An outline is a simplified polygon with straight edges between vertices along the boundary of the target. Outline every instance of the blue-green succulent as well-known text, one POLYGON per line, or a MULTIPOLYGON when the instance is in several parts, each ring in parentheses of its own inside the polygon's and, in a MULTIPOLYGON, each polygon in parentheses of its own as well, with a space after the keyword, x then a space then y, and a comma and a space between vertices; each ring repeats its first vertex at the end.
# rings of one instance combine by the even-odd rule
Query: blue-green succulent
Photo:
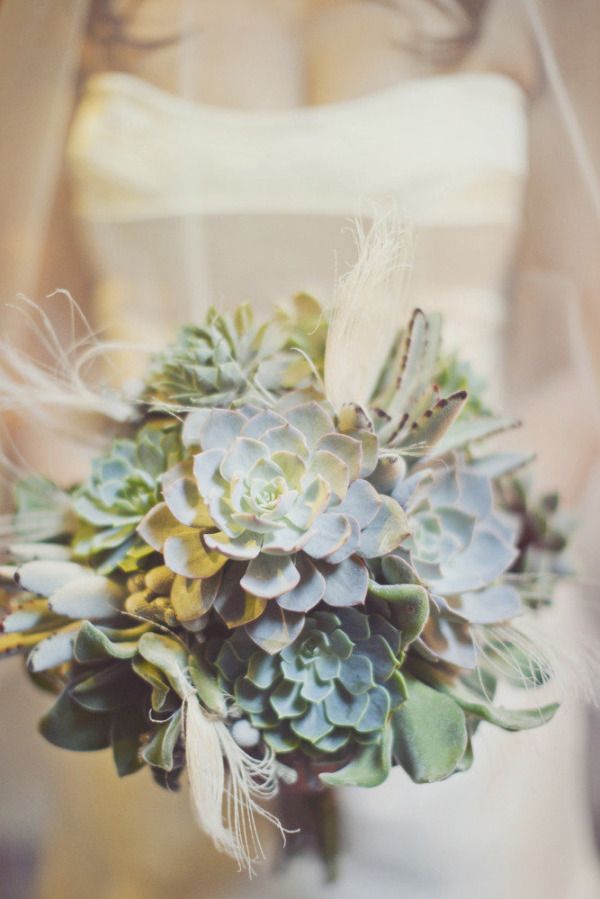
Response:
POLYGON ((136 570, 139 559, 149 553, 149 547, 137 536, 136 529, 144 516, 156 503, 160 496, 160 479, 165 471, 180 460, 182 451, 178 426, 169 421, 160 421, 143 426, 133 439, 118 439, 114 441, 108 454, 93 461, 90 477, 73 494, 72 505, 80 523, 73 542, 73 553, 76 558, 92 560, 104 574, 120 566, 127 570, 136 570))
POLYGON ((185 325, 180 329, 176 342, 153 361, 143 398, 151 405, 171 411, 200 407, 229 406, 245 397, 262 396, 265 392, 260 383, 260 367, 267 359, 271 359, 284 344, 283 331, 273 321, 255 327, 252 309, 247 304, 237 308, 233 314, 221 313, 212 307, 208 312, 205 323, 201 325, 185 325))
POLYGON ((407 697, 401 669, 403 658, 400 633, 382 614, 349 608, 333 611, 315 611, 307 615, 299 635, 277 655, 271 655, 258 648, 243 631, 236 630, 231 637, 212 646, 222 689, 231 695, 240 710, 260 732, 265 742, 279 755, 299 750, 317 759, 322 755, 344 760, 356 752, 357 747, 379 742, 393 713, 407 697))

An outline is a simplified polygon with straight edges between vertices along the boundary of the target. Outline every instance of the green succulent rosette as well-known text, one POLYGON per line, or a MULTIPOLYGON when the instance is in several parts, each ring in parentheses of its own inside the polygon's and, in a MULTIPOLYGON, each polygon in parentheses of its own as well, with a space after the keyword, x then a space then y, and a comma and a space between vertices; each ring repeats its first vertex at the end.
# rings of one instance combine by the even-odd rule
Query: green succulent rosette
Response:
POLYGON ((76 558, 93 560, 101 572, 108 573, 118 566, 134 571, 140 559, 150 551, 137 535, 136 530, 142 518, 155 504, 160 495, 160 476, 181 458, 182 451, 179 428, 170 421, 160 421, 143 426, 133 439, 118 439, 114 441, 108 454, 93 461, 91 475, 73 494, 72 508, 80 523, 73 542, 73 553, 76 558))
POLYGON ((402 664, 401 637, 397 629, 378 612, 366 613, 350 608, 331 611, 318 611, 308 614, 298 637, 277 655, 271 655, 257 648, 244 632, 237 629, 229 639, 213 644, 214 660, 223 690, 232 695, 238 707, 261 733, 266 743, 279 755, 300 751, 317 760, 323 755, 341 759, 348 758, 355 748, 379 742, 392 714, 406 699, 406 690, 400 670, 402 664))
MULTIPOLYGON (((411 567, 419 582, 427 585, 432 611, 423 638, 437 658, 465 670, 474 670, 478 663, 478 656, 469 625, 496 625, 522 615, 523 607, 518 589, 513 585, 502 581, 502 576, 510 569, 518 554, 515 544, 517 521, 495 506, 491 481, 466 463, 450 472, 441 470, 417 486, 409 502, 409 514, 413 530, 405 549, 397 558, 411 567)), ((385 571, 390 572, 395 567, 389 560, 385 571)))
POLYGON ((180 329, 176 342, 154 361, 146 385, 145 400, 159 408, 184 410, 196 406, 229 406, 247 395, 263 395, 259 374, 261 365, 280 351, 285 341, 285 335, 275 322, 268 322, 256 327, 251 307, 245 305, 237 308, 233 315, 222 314, 211 308, 203 325, 185 325, 180 329))

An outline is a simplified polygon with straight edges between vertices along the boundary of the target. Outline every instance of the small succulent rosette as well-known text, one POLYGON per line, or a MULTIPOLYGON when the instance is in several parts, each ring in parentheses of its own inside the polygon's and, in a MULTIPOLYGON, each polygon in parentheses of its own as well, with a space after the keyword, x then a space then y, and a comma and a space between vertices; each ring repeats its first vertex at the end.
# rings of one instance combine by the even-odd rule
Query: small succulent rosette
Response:
POLYGON ((152 362, 146 382, 123 422, 123 397, 117 434, 83 483, 64 489, 40 477, 26 477, 15 485, 16 513, 5 521, 0 653, 25 653, 30 676, 59 695, 40 723, 41 734, 56 745, 75 750, 112 749, 119 776, 148 767, 159 784, 173 789, 186 769, 198 819, 219 847, 250 868, 259 853, 255 819, 259 814, 277 823, 274 800, 280 788, 320 797, 336 785, 377 786, 397 766, 418 783, 444 779, 471 766, 481 721, 512 731, 541 725, 555 714, 555 703, 509 710, 493 702, 501 682, 534 689, 551 677, 541 652, 518 627, 518 617, 537 615, 564 570, 565 535, 554 496, 532 506, 524 481, 514 475, 529 459, 486 449, 491 437, 513 425, 487 412, 480 393, 469 394, 469 369, 440 353, 440 323, 417 310, 380 357, 366 356, 360 341, 363 319, 349 321, 338 308, 331 322, 316 301, 301 295, 292 309, 257 327, 247 306, 231 317, 211 310, 204 324, 184 327, 175 343, 152 362), (349 345, 347 356, 332 360, 342 334, 349 345), (367 362, 373 369, 347 397, 367 362))

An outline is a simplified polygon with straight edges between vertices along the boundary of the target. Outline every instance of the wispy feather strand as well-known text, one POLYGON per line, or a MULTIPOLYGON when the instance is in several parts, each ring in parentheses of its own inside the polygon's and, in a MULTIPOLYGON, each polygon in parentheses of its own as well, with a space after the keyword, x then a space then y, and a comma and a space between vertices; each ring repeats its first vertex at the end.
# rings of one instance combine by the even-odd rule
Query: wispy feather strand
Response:
POLYGON ((542 685, 550 684, 554 699, 570 703, 575 698, 594 705, 599 704, 598 677, 600 670, 600 648, 595 640, 574 626, 567 630, 546 627, 539 617, 528 616, 521 619, 518 624, 509 624, 491 627, 472 627, 472 634, 482 665, 501 677, 504 681, 527 690, 535 690, 540 686, 539 677, 541 671, 542 685))
POLYGON ((192 686, 185 699, 185 731, 186 761, 194 813, 201 828, 213 841, 217 849, 225 852, 236 861, 240 869, 246 869, 252 877, 255 863, 264 857, 256 822, 258 817, 262 817, 277 827, 285 840, 285 832, 277 817, 262 807, 260 803, 273 798, 278 788, 275 758, 269 751, 260 759, 253 758, 236 743, 222 720, 205 713, 192 686))
POLYGON ((109 389, 106 384, 94 381, 85 374, 91 364, 101 359, 106 362, 110 351, 124 349, 123 345, 99 340, 91 329, 74 299, 66 291, 58 291, 50 296, 64 297, 69 306, 73 333, 76 321, 83 325, 84 335, 80 338, 73 337, 71 345, 65 348, 47 313, 36 303, 23 296, 19 297, 20 305, 14 308, 23 315, 25 324, 38 346, 50 359, 47 364, 34 358, 9 340, 0 340, 0 411, 26 411, 29 416, 58 431, 64 417, 55 415, 58 408, 76 413, 95 414, 121 423, 132 417, 133 406, 125 397, 109 389))
POLYGON ((349 401, 366 404, 373 392, 383 363, 390 349, 393 340, 407 315, 406 287, 411 265, 413 244, 411 232, 401 223, 397 210, 392 210, 373 223, 368 231, 359 222, 355 223, 358 258, 352 269, 339 279, 335 292, 325 354, 325 388, 327 397, 336 410, 349 401))

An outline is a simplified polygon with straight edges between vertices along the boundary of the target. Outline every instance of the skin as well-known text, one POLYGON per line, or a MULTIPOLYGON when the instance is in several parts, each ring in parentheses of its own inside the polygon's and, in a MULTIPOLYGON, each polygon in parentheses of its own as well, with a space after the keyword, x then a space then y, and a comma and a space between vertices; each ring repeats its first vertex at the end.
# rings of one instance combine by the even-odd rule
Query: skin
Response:
MULTIPOLYGON (((389 0, 383 4, 374 0, 248 0, 205 0, 196 4, 185 0, 142 0, 134 5, 121 3, 124 12, 131 11, 126 34, 134 41, 150 41, 186 33, 185 45, 170 43, 150 51, 124 46, 112 54, 113 63, 176 93, 183 91, 191 99, 216 105, 247 108, 276 108, 337 102, 377 91, 402 81, 432 73, 431 63, 423 53, 410 53, 402 45, 410 42, 415 31, 441 37, 453 31, 448 19, 423 0, 389 0)), ((536 59, 525 29, 515 26, 519 11, 514 4, 491 2, 479 39, 450 70, 502 71, 518 81, 529 91, 536 81, 536 59)), ((102 48, 88 48, 88 65, 102 69, 102 48)))

